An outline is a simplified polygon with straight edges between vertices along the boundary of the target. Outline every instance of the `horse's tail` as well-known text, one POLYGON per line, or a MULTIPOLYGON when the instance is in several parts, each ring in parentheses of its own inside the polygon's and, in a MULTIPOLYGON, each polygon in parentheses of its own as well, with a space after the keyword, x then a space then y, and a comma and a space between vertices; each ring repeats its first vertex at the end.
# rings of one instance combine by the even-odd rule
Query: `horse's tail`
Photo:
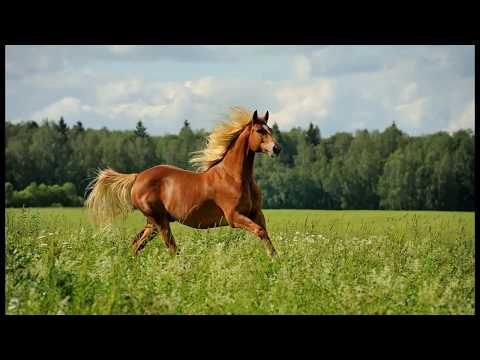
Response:
POLYGON ((134 210, 131 197, 131 190, 136 178, 137 174, 121 174, 109 168, 103 170, 99 170, 96 177, 87 187, 87 191, 92 189, 86 200, 85 204, 90 213, 93 221, 97 224, 111 224, 116 217, 120 215, 124 217, 130 212, 134 210))

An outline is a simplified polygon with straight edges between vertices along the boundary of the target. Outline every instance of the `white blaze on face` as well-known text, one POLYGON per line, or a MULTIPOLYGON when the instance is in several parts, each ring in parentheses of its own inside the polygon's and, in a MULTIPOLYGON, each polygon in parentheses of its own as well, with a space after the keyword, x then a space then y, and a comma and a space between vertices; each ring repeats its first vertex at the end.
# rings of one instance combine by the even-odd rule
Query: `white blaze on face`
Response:
POLYGON ((267 131, 267 133, 271 135, 271 131, 269 127, 268 126, 264 124, 263 126, 262 124, 263 129, 267 131))
MULTIPOLYGON (((274 154, 274 150, 275 142, 273 140, 268 143, 263 145, 263 151, 269 155, 269 156, 273 156, 274 154)), ((272 136, 272 132, 270 128, 265 124, 263 124, 262 127, 270 136, 272 136)))

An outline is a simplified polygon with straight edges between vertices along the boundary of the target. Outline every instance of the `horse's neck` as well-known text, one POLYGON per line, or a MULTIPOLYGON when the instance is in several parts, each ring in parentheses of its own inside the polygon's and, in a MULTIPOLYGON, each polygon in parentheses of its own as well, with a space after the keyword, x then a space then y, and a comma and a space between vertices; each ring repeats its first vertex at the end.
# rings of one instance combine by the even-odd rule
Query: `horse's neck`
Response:
POLYGON ((249 149, 248 142, 250 132, 248 127, 243 130, 227 153, 222 161, 224 169, 225 169, 241 181, 244 180, 249 180, 253 178, 253 168, 255 153, 249 149))

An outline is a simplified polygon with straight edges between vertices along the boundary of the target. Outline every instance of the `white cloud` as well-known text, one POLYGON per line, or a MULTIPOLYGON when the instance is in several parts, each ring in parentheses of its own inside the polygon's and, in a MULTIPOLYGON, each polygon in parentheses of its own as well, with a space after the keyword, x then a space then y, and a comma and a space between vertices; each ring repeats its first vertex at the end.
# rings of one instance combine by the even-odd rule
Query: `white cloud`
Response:
POLYGON ((193 81, 161 83, 155 82, 146 84, 139 80, 110 82, 98 86, 94 102, 87 105, 81 103, 79 99, 68 97, 55 102, 40 110, 33 113, 32 118, 48 117, 57 119, 62 116, 71 121, 81 120, 82 116, 92 125, 97 128, 104 125, 119 128, 132 128, 137 120, 143 120, 151 132, 158 133, 164 130, 177 132, 184 119, 189 119, 194 127, 211 129, 217 121, 222 120, 222 115, 226 113, 230 106, 238 105, 264 112, 268 109, 271 113, 271 119, 283 128, 294 126, 305 126, 311 121, 321 121, 327 116, 333 93, 333 80, 319 80, 308 84, 292 82, 250 81, 241 79, 209 77, 193 81))
POLYGON ((311 65, 309 59, 305 56, 301 55, 295 57, 293 65, 293 69, 295 78, 299 80, 308 80, 310 77, 311 69, 311 65))
POLYGON ((448 131, 453 132, 462 129, 475 129, 475 102, 473 98, 472 101, 468 103, 463 112, 458 118, 454 120, 449 123, 448 131))
POLYGON ((87 126, 131 129, 139 119, 143 118, 149 130, 155 134, 178 131, 185 119, 189 119, 193 127, 211 129, 215 121, 233 105, 245 106, 263 112, 270 109, 272 121, 277 121, 282 129, 287 130, 292 126, 306 126, 310 121, 320 126, 322 133, 327 136, 337 131, 349 131, 360 126, 381 130, 395 121, 410 135, 473 125, 474 113, 474 48, 458 46, 220 46, 146 46, 112 45, 105 46, 6 46, 5 119, 39 120, 43 116, 55 117, 64 116, 67 123, 80 120, 87 126))
POLYGON ((131 119, 141 119, 150 118, 158 116, 163 112, 167 105, 159 105, 147 104, 139 101, 134 103, 124 103, 108 107, 104 115, 114 118, 118 116, 127 117, 131 119))
POLYGON ((279 123, 280 127, 287 128, 299 126, 304 126, 311 121, 321 125, 329 113, 330 108, 334 95, 334 82, 331 80, 317 80, 307 85, 291 83, 280 86, 276 94, 279 109, 272 114, 272 118, 279 123))
POLYGON ((206 77, 208 78, 203 78, 196 81, 186 81, 184 84, 185 87, 191 90, 194 94, 199 96, 206 97, 210 96, 213 92, 214 80, 212 77, 206 77))
POLYGON ((409 83, 408 83, 401 92, 400 96, 400 100, 406 103, 411 101, 414 100, 417 95, 418 88, 418 84, 414 81, 409 83))
POLYGON ((422 122, 425 118, 426 113, 426 109, 429 103, 429 98, 421 98, 413 101, 409 103, 399 105, 395 107, 395 111, 399 114, 398 118, 400 119, 401 125, 405 124, 411 128, 419 128, 422 122))
POLYGON ((42 119, 47 118, 57 120, 62 116, 75 116, 83 112, 87 112, 92 109, 87 105, 83 105, 79 99, 72 97, 66 97, 34 113, 32 116, 33 119, 42 119))
POLYGON ((130 79, 132 80, 118 81, 110 82, 106 84, 98 86, 96 90, 96 96, 99 103, 104 104, 109 103, 113 103, 127 100, 136 95, 140 93, 143 86, 144 86, 144 82, 139 79, 130 79))

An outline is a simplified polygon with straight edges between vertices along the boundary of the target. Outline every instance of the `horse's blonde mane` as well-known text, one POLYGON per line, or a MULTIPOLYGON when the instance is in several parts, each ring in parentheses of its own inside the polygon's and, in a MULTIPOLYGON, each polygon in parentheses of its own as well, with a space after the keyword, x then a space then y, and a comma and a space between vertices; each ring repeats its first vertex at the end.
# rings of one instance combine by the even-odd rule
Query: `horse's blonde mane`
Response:
POLYGON ((205 171, 220 161, 225 156, 226 152, 231 144, 237 137, 245 127, 251 121, 252 117, 251 112, 245 109, 238 107, 232 107, 229 114, 229 121, 220 123, 212 132, 208 137, 206 145, 204 149, 193 153, 194 157, 189 160, 196 167, 198 171, 205 171))

